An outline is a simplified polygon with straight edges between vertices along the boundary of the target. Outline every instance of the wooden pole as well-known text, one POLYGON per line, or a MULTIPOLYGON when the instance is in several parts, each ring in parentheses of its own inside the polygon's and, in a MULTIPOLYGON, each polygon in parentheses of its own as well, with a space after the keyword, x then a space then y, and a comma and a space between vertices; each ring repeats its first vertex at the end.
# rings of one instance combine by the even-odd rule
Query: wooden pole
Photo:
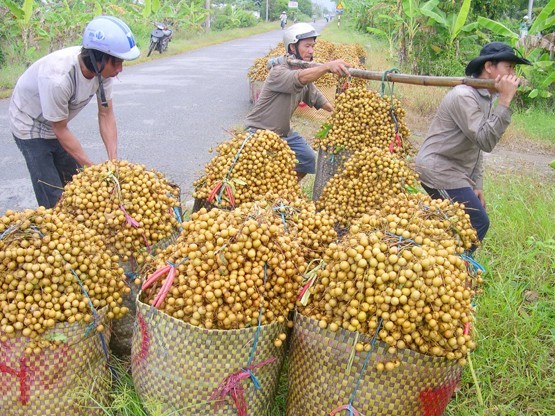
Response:
MULTIPOLYGON (((451 87, 463 84, 478 88, 482 88, 495 89, 495 84, 494 80, 488 79, 482 79, 467 77, 453 77, 431 76, 412 75, 396 73, 387 73, 384 79, 384 72, 356 69, 349 69, 351 76, 364 79, 381 81, 383 79, 386 81, 393 82, 417 85, 430 86, 451 87)), ((302 68, 307 68, 316 67, 322 65, 321 63, 311 62, 293 59, 286 59, 290 65, 302 68)))

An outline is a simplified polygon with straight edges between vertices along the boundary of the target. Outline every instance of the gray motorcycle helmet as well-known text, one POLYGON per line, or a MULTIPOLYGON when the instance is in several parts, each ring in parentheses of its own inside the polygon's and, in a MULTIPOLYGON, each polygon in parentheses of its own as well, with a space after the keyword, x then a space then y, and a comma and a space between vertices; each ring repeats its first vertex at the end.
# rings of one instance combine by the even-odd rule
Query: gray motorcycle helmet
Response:
POLYGON ((290 54, 289 47, 290 45, 295 44, 300 40, 310 38, 316 38, 320 35, 316 31, 313 26, 307 23, 296 23, 286 30, 283 36, 283 41, 285 49, 287 54, 290 54))

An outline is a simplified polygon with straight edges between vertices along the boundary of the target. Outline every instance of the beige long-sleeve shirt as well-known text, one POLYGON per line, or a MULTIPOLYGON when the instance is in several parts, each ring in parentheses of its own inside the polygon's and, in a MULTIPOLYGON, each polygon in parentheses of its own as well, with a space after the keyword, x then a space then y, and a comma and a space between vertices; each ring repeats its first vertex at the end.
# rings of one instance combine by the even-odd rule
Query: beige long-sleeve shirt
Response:
POLYGON ((247 116, 245 122, 245 127, 249 128, 264 129, 273 131, 282 137, 288 136, 291 131, 290 120, 295 110, 301 101, 308 105, 317 109, 322 108, 328 101, 322 93, 311 83, 304 85, 298 80, 299 69, 293 69, 286 62, 272 67, 254 107, 247 116))
POLYGON ((420 181, 430 188, 439 189, 453 189, 467 187, 478 189, 483 189, 483 152, 491 152, 497 144, 511 121, 512 110, 504 105, 493 106, 494 97, 487 89, 478 89, 465 85, 458 85, 447 93, 440 105, 430 127, 427 137, 423 143, 416 158, 416 169, 420 176, 420 181))

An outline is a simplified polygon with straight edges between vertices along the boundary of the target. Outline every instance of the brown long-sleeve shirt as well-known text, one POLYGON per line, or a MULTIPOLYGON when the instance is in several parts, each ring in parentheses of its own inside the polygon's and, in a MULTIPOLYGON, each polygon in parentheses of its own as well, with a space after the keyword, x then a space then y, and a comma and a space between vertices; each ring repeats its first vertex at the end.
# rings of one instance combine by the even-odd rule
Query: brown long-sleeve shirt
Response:
POLYGON ((288 136, 291 131, 290 120, 295 110, 301 101, 312 107, 319 109, 328 102, 324 95, 311 83, 304 85, 299 81, 298 75, 300 70, 297 68, 294 69, 286 63, 283 63, 272 67, 254 107, 247 116, 245 122, 245 128, 252 128, 270 130, 276 133, 282 137, 288 136))
POLYGON ((465 85, 458 85, 447 93, 440 105, 430 127, 427 137, 423 143, 416 158, 416 169, 420 176, 420 181, 430 188, 439 189, 453 189, 467 187, 475 189, 483 189, 483 152, 491 152, 497 144, 511 121, 512 110, 504 105, 493 106, 494 97, 487 89, 478 89, 465 85))

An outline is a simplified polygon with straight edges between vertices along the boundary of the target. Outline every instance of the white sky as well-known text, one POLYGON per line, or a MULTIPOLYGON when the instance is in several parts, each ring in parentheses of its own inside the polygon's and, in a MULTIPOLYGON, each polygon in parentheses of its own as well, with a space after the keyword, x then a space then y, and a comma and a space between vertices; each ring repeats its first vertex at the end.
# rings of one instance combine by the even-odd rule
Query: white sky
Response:
POLYGON ((312 0, 312 2, 318 4, 322 7, 326 7, 327 9, 331 11, 335 11, 336 3, 328 0, 312 0))

